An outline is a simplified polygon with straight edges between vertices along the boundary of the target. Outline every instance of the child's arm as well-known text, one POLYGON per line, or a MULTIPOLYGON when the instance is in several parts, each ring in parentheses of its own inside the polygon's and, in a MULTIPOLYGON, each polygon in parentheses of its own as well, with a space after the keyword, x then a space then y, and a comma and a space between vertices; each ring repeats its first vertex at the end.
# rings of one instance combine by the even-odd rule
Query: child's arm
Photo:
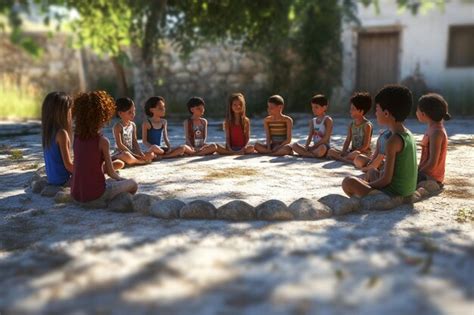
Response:
POLYGON ((365 127, 364 125, 364 135, 363 144, 361 148, 358 150, 364 152, 369 151, 371 143, 372 127, 373 126, 369 123, 366 123, 365 127))
POLYGON ((246 118, 245 121, 244 138, 245 137, 244 141, 245 145, 247 145, 249 141, 250 137, 250 119, 248 118, 246 118))
POLYGON ((264 119, 264 126, 266 137, 266 145, 268 150, 272 149, 271 148, 271 140, 269 128, 268 123, 268 118, 264 119))
POLYGON ((152 144, 148 142, 147 135, 148 135, 148 131, 151 127, 149 122, 148 121, 144 121, 142 124, 142 142, 146 147, 150 147, 151 145, 152 144))
POLYGON ((344 143, 343 146, 341 154, 341 156, 347 155, 346 154, 352 139, 352 129, 351 131, 352 121, 349 125, 346 138, 344 143))
POLYGON ((227 121, 224 121, 223 126, 224 126, 224 130, 226 138, 226 147, 227 149, 231 149, 230 140, 230 130, 229 125, 227 121))
POLYGON ((400 136, 394 133, 388 140, 386 144, 386 159, 383 170, 379 178, 369 183, 370 186, 375 189, 379 189, 383 188, 387 186, 391 183, 394 171, 396 156, 403 148, 404 143, 400 136))
POLYGON ((109 150, 110 144, 109 140, 106 137, 102 136, 101 137, 99 141, 99 147, 101 151, 104 158, 105 170, 109 177, 110 177, 116 180, 122 180, 125 178, 120 177, 115 171, 113 167, 112 161, 111 159, 109 150))
POLYGON ((60 152, 63 162, 64 166, 68 172, 72 173, 73 171, 73 162, 71 158, 70 145, 70 140, 69 135, 67 131, 63 129, 62 129, 57 132, 56 139, 55 139, 58 144, 60 152))
POLYGON ((361 171, 366 172, 370 169, 377 169, 381 164, 384 158, 384 155, 380 154, 377 152, 373 154, 371 159, 367 164, 366 166, 361 168, 361 171))
POLYGON ((333 125, 333 121, 331 117, 327 117, 324 122, 325 126, 325 133, 321 140, 317 143, 313 145, 322 144, 328 144, 330 140, 331 134, 332 136, 333 125))
POLYGON ((167 125, 167 121, 164 119, 162 119, 163 129, 163 139, 165 143, 165 145, 169 148, 171 148, 170 142, 168 136, 167 125))
POLYGON ((188 120, 185 120, 183 123, 185 137, 185 141, 186 145, 188 145, 192 147, 193 147, 193 146, 190 141, 188 131, 188 120))
POLYGON ((206 119, 202 118, 201 117, 203 124, 204 122, 204 138, 203 143, 206 143, 207 137, 207 131, 208 123, 206 119))
POLYGON ((439 130, 437 130, 430 136, 429 141, 429 157, 427 161, 419 166, 419 171, 422 172, 430 171, 437 163, 439 158, 442 143, 444 136, 443 132, 439 130))
POLYGON ((131 123, 133 126, 133 138, 132 140, 133 152, 141 157, 144 157, 144 153, 142 152, 140 147, 138 143, 137 136, 136 126, 134 122, 131 122, 131 123))
POLYGON ((309 146, 312 140, 312 138, 314 131, 314 127, 311 119, 309 122, 309 131, 307 139, 305 145, 306 150, 309 146))
POLYGON ((293 121, 291 117, 286 116, 285 119, 287 123, 286 125, 287 127, 286 135, 286 139, 285 141, 281 143, 281 146, 285 145, 290 143, 292 139, 292 133, 293 121))

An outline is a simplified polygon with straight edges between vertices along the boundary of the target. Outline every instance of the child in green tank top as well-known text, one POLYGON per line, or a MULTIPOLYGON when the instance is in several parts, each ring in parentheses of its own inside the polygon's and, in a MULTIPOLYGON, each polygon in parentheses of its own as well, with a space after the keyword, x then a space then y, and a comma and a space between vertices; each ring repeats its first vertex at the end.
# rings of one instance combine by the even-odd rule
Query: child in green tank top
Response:
POLYGON ((368 181, 363 180, 352 176, 344 179, 342 183, 342 187, 345 193, 350 196, 362 197, 368 194, 373 190, 380 190, 387 194, 395 196, 409 196, 416 190, 417 176, 416 144, 412 134, 403 124, 410 112, 412 104, 412 96, 411 92, 408 88, 398 85, 389 85, 380 90, 375 98, 377 122, 381 125, 389 128, 392 134, 387 140, 385 152, 386 156, 386 160, 382 171, 370 170, 368 176, 368 181))

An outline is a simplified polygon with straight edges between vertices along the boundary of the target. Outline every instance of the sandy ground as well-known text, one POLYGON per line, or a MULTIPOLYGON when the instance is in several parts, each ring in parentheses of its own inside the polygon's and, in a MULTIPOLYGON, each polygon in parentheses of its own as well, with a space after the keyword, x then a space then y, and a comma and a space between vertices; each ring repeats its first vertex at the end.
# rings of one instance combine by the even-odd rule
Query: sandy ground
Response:
MULTIPOLYGON (((35 195, 26 187, 34 171, 43 162, 39 134, 5 136, 15 131, 30 130, 33 123, 25 123, 20 127, 6 122, 0 123, 0 314, 44 313, 71 314, 150 314, 474 314, 474 216, 474 120, 455 120, 446 125, 450 139, 445 192, 415 205, 404 205, 389 211, 362 211, 344 216, 316 221, 262 222, 233 223, 215 220, 209 221, 161 220, 136 213, 120 214, 104 210, 86 210, 70 204, 57 205, 50 199, 35 195)), ((218 206, 235 199, 242 199, 254 206, 270 198, 279 199, 288 204, 301 197, 318 198, 330 193, 342 193, 340 183, 345 175, 358 173, 355 169, 337 162, 289 157, 247 156, 215 157, 174 159, 122 170, 122 176, 135 178, 140 184, 140 191, 166 198, 178 198, 186 202, 198 199, 207 200, 218 206)), ((342 145, 348 119, 337 119, 333 144, 342 145)), ((296 119, 294 141, 306 138, 307 117, 296 119)), ((171 143, 182 143, 181 124, 170 124, 171 143)), ((209 142, 222 141, 223 133, 216 122, 210 128, 209 142)), ((419 140, 425 128, 411 119, 407 124, 419 140)), ((253 140, 264 138, 260 120, 252 123, 253 140)))

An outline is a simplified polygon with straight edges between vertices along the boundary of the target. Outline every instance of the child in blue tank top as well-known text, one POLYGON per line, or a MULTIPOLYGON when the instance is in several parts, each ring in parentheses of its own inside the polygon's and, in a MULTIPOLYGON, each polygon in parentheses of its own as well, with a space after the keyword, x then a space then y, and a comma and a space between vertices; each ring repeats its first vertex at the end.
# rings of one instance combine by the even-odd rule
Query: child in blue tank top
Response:
POLYGON ((167 122, 164 118, 166 111, 166 107, 164 98, 160 96, 155 96, 149 98, 145 103, 145 111, 147 118, 142 125, 142 141, 149 151, 153 152, 157 158, 171 158, 181 156, 185 154, 192 154, 193 150, 187 145, 182 145, 172 149, 168 136, 167 127, 167 122), (161 146, 163 141, 166 146, 161 146))
POLYGON ((48 183, 54 185, 69 185, 70 178, 73 170, 73 164, 71 156, 71 144, 70 137, 72 126, 71 110, 73 101, 70 96, 63 92, 51 92, 45 98, 42 105, 42 142, 47 178, 48 183))

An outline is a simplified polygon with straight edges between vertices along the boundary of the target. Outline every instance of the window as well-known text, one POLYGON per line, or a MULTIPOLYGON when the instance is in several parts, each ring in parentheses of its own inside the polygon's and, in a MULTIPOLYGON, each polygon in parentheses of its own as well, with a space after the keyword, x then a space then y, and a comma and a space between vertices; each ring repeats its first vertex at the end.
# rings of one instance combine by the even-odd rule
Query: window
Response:
POLYGON ((451 26, 449 30, 448 56, 447 65, 449 67, 470 67, 474 66, 474 25, 460 25, 458 26, 451 26))

